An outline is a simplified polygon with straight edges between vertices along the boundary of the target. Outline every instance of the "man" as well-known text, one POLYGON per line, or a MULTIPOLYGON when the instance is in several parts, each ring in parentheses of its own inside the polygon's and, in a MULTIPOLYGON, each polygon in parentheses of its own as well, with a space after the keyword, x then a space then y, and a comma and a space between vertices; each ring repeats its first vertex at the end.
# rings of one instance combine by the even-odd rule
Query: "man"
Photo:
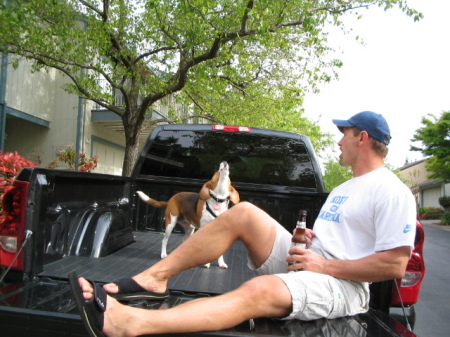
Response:
POLYGON ((128 286, 140 293, 147 291, 156 296, 166 293, 168 279, 184 270, 212 261, 227 251, 236 240, 241 240, 248 249, 249 267, 255 269, 261 275, 250 280, 234 291, 215 297, 194 300, 167 310, 144 310, 122 305, 113 298, 130 291, 122 285, 108 284, 102 289, 97 287, 95 297, 92 284, 83 278, 77 279, 73 275, 71 284, 83 319, 91 335, 132 336, 145 334, 190 332, 226 329, 254 317, 309 320, 323 317, 333 318, 367 312, 369 300, 368 283, 403 277, 413 246, 415 231, 416 209, 414 199, 408 188, 391 172, 384 167, 384 161, 391 136, 388 125, 382 116, 373 112, 364 111, 347 120, 332 120, 344 134, 339 143, 341 165, 351 167, 354 177, 331 192, 312 230, 307 231, 309 249, 290 248, 291 235, 264 211, 249 203, 241 202, 204 227, 165 258, 147 270, 127 281, 128 286), (292 260, 298 263, 288 265, 292 260))

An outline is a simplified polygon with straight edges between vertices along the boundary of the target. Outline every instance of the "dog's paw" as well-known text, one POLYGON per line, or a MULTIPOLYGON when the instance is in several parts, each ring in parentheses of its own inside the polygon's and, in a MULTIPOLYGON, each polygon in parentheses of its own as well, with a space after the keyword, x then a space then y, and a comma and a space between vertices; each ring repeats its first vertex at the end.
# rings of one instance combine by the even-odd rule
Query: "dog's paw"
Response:
POLYGON ((225 263, 224 258, 223 256, 220 256, 218 260, 219 267, 223 269, 228 269, 228 265, 225 263))
POLYGON ((208 263, 206 264, 202 265, 206 268, 210 268, 210 263, 208 263))
POLYGON ((167 253, 161 253, 161 258, 163 258, 167 257, 167 253))
POLYGON ((150 199, 146 194, 141 191, 138 191, 136 192, 141 199, 145 202, 146 202, 150 199))

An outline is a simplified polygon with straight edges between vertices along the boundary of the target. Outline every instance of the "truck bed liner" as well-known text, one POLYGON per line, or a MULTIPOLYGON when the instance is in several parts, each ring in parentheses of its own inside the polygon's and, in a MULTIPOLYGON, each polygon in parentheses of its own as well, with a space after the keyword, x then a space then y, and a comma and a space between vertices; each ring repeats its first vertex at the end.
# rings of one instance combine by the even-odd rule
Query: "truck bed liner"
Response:
MULTIPOLYGON (((96 259, 88 257, 70 256, 46 265, 39 276, 65 280, 71 271, 76 271, 78 275, 102 283, 110 282, 125 277, 130 277, 146 269, 160 260, 162 234, 158 232, 135 232, 135 242, 108 256, 96 259)), ((201 292, 215 294, 220 294, 235 289, 247 280, 257 275, 247 267, 246 249, 242 242, 237 241, 225 255, 225 261, 228 265, 229 269, 223 269, 218 266, 216 261, 211 262, 211 268, 199 267, 190 269, 172 278, 169 282, 169 289, 178 291, 201 292)), ((176 248, 182 241, 184 236, 179 234, 172 234, 168 244, 168 253, 176 248)))

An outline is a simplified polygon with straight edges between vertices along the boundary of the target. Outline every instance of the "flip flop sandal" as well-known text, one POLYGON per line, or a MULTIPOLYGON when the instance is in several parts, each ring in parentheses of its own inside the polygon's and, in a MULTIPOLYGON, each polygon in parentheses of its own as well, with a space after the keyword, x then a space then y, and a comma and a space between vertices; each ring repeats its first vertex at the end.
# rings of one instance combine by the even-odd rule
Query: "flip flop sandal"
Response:
POLYGON ((92 284, 94 291, 93 298, 87 302, 83 296, 83 292, 78 282, 78 278, 75 272, 69 273, 69 281, 76 304, 82 320, 85 327, 91 337, 105 337, 102 331, 104 322, 104 314, 106 307, 107 293, 102 287, 94 282, 87 280, 92 284))
POLYGON ((168 299, 170 292, 167 290, 163 293, 148 291, 139 285, 136 281, 131 278, 122 278, 112 283, 117 285, 119 289, 119 292, 115 294, 109 293, 107 294, 113 297, 119 301, 144 300, 154 300, 152 301, 168 299))

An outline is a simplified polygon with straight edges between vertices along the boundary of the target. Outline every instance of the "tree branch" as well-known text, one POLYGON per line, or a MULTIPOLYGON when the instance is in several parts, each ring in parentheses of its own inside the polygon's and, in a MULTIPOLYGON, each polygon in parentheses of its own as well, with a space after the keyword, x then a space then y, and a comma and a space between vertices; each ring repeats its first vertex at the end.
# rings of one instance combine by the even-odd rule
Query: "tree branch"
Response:
MULTIPOLYGON (((104 18, 105 13, 101 11, 101 10, 94 6, 90 3, 84 0, 79 0, 80 3, 86 7, 90 9, 96 13, 101 17, 104 18)), ((109 1, 105 0, 106 1, 109 3, 109 1)), ((105 7, 104 8, 105 10, 105 7)))
POLYGON ((241 21, 241 32, 245 32, 247 29, 247 25, 249 17, 249 12, 253 9, 254 5, 254 4, 253 0, 249 0, 245 9, 244 14, 241 21))
POLYGON ((158 52, 169 51, 174 51, 179 49, 176 47, 171 47, 167 46, 165 47, 159 48, 145 53, 138 56, 133 63, 134 64, 135 64, 139 61, 144 59, 144 58, 160 53, 158 52))
POLYGON ((339 1, 341 4, 341 6, 333 7, 319 7, 311 10, 310 12, 326 11, 332 14, 338 14, 351 10, 362 8, 367 8, 371 6, 371 4, 361 5, 352 7, 348 7, 347 4, 342 3, 344 2, 339 1))
POLYGON ((203 14, 199 8, 192 4, 190 0, 187 0, 187 2, 189 5, 191 7, 198 13, 205 22, 209 22, 205 16, 203 14))
POLYGON ((203 118, 216 123, 219 124, 224 124, 223 121, 220 121, 213 118, 207 115, 192 115, 182 119, 183 122, 186 122, 191 119, 198 118, 203 118))
POLYGON ((175 36, 174 36, 164 27, 162 27, 161 30, 163 33, 177 45, 179 50, 182 50, 182 44, 177 40, 175 36))
POLYGON ((16 50, 8 50, 8 52, 13 53, 17 53, 24 56, 24 57, 28 57, 35 60, 44 65, 50 67, 55 67, 55 63, 71 67, 76 67, 87 70, 92 70, 102 75, 109 83, 114 84, 112 80, 109 75, 100 68, 88 65, 75 62, 71 62, 45 54, 30 50, 20 48, 16 50), (47 60, 53 61, 51 63, 47 61, 47 60))
POLYGON ((61 67, 57 65, 52 65, 52 67, 60 71, 68 76, 73 82, 77 88, 80 93, 84 96, 84 98, 88 99, 106 108, 111 111, 115 112, 117 114, 122 117, 124 114, 122 110, 115 106, 109 104, 93 96, 78 80, 72 73, 68 71, 63 67, 61 67))
POLYGON ((205 112, 206 111, 200 103, 187 91, 185 91, 186 94, 189 98, 194 104, 195 105, 203 112, 205 112))
POLYGON ((241 91, 244 96, 247 96, 247 94, 245 90, 245 87, 246 89, 248 85, 243 83, 238 83, 234 81, 230 78, 226 76, 218 76, 218 78, 219 78, 226 81, 231 84, 234 88, 240 91, 241 91))

